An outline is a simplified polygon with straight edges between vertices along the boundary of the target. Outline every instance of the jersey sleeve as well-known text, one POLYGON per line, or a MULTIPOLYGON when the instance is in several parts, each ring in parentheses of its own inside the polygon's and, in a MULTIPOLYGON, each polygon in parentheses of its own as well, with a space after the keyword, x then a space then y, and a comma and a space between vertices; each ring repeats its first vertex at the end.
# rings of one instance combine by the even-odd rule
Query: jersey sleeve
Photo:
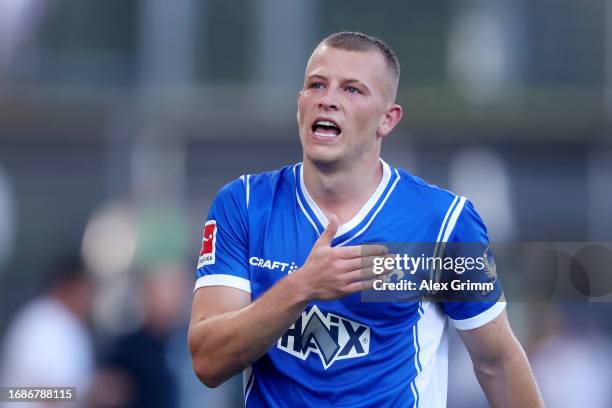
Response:
POLYGON ((468 330, 480 327, 495 319, 505 308, 506 304, 502 296, 502 289, 495 273, 495 265, 489 246, 489 241, 485 224, 469 200, 463 198, 465 202, 449 238, 448 245, 455 259, 459 257, 476 259, 480 257, 483 261, 484 268, 476 273, 471 272, 462 277, 463 281, 480 282, 493 282, 493 290, 484 292, 471 291, 458 294, 457 298, 462 300, 442 301, 442 308, 450 318, 456 328, 462 330, 468 330))
POLYGON ((206 221, 203 230, 202 244, 197 265, 195 290, 205 286, 226 286, 236 288, 250 293, 251 289, 248 262, 248 234, 247 211, 247 189, 245 184, 249 179, 244 177, 230 182, 221 189, 213 201, 206 221))

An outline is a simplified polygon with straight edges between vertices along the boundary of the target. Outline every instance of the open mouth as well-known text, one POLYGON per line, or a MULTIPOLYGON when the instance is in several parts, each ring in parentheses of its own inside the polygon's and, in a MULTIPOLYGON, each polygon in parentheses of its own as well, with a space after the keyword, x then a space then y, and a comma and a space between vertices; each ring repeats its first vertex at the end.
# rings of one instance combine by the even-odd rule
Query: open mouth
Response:
POLYGON ((316 136, 324 138, 334 138, 338 136, 341 132, 340 127, 335 123, 331 121, 327 120, 316 120, 312 126, 312 130, 316 136))

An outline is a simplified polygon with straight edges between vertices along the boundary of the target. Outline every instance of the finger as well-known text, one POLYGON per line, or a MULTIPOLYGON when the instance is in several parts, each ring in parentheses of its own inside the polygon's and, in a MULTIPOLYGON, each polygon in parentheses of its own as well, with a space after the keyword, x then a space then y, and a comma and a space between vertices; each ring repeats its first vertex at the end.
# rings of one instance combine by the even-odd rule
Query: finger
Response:
POLYGON ((347 273, 347 281, 349 282, 364 281, 372 279, 385 279, 393 270, 385 270, 381 273, 375 272, 373 268, 369 267, 370 268, 363 268, 358 270, 354 270, 347 273))
POLYGON ((370 256, 380 256, 388 254, 388 249, 384 245, 374 244, 365 244, 363 245, 351 246, 335 248, 339 251, 341 257, 345 259, 349 259, 370 256))
POLYGON ((329 221, 324 231, 318 239, 315 246, 331 246, 331 243, 337 232, 339 225, 338 219, 335 215, 331 214, 329 217, 329 221))
POLYGON ((389 258, 393 258, 393 255, 387 254, 388 255, 376 256, 372 256, 360 257, 349 259, 345 259, 342 264, 347 271, 352 271, 365 268, 370 268, 376 266, 378 270, 382 272, 385 267, 385 259, 389 258))
POLYGON ((354 282, 348 285, 347 290, 352 293, 369 290, 373 288, 374 284, 377 279, 371 279, 369 280, 354 282))
POLYGON ((389 253, 389 249, 386 246, 378 244, 364 244, 366 245, 361 245, 362 252, 362 256, 380 256, 385 255, 389 253))
POLYGON ((352 271, 347 274, 347 278, 348 282, 352 283, 367 280, 372 278, 368 272, 364 270, 354 270, 356 271, 352 271))

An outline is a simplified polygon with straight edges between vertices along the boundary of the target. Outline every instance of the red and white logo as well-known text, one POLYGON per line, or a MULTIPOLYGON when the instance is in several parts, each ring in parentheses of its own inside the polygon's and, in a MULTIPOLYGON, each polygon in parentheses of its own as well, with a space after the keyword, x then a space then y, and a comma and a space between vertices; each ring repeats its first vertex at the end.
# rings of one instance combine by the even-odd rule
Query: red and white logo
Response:
POLYGON ((198 264, 198 268, 199 268, 205 265, 210 265, 215 263, 215 249, 217 228, 215 220, 210 220, 205 223, 203 234, 203 238, 198 264))

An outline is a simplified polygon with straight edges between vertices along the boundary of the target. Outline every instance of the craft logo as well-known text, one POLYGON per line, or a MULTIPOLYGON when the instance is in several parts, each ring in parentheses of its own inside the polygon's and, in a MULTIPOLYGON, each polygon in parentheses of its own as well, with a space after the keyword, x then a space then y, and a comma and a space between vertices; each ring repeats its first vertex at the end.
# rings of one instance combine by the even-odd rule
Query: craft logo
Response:
POLYGON ((278 269, 283 272, 291 273, 297 269, 297 265, 293 261, 290 263, 286 262, 274 261, 267 259, 256 257, 251 257, 249 260, 249 264, 255 267, 266 269, 273 271, 278 269))
POLYGON ((210 265, 215 263, 215 251, 217 228, 215 220, 210 220, 205 223, 203 234, 203 237, 201 249, 197 267, 199 268, 205 265, 210 265))
POLYGON ((370 328, 357 322, 342 317, 332 313, 323 314, 317 306, 313 306, 309 311, 305 311, 278 341, 277 345, 279 349, 303 360, 307 359, 311 352, 318 355, 325 369, 329 368, 335 361, 365 356, 369 353, 370 333, 370 328))

